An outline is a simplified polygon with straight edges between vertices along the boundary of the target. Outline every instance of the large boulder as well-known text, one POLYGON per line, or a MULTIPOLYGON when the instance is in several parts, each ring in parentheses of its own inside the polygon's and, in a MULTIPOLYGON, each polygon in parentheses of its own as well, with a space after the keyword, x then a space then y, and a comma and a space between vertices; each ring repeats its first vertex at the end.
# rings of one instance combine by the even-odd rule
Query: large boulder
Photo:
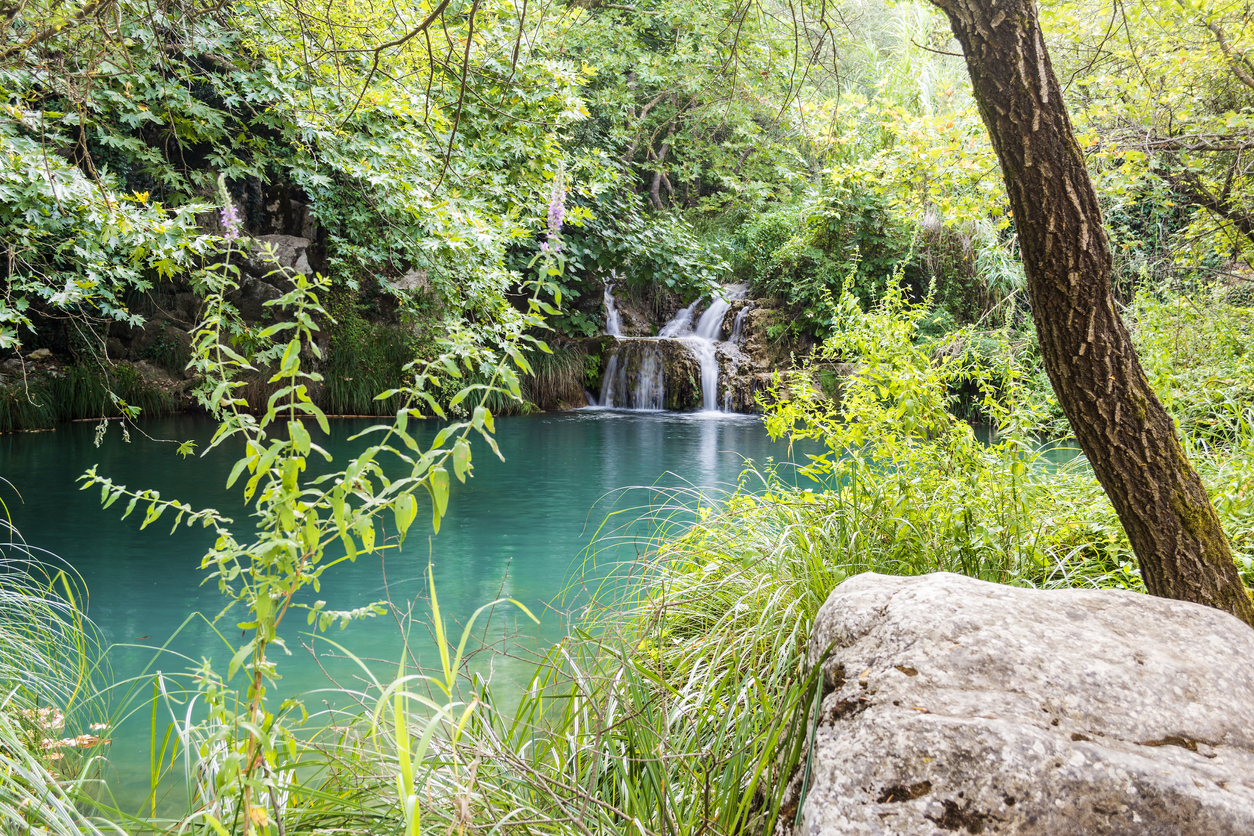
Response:
POLYGON ((145 358, 162 363, 171 368, 181 367, 187 363, 191 353, 192 337, 188 331, 174 325, 167 319, 153 317, 139 326, 120 325, 116 332, 118 336, 108 340, 107 346, 110 358, 137 360, 145 358))
POLYGON ((825 691, 797 833, 815 836, 866 834, 1102 834, 1190 834, 1254 834, 1254 631, 1231 615, 1197 605, 1118 591, 1072 590, 1043 591, 1002 586, 945 573, 911 578, 862 574, 838 586, 820 610, 809 650, 812 665, 822 661, 825 691))

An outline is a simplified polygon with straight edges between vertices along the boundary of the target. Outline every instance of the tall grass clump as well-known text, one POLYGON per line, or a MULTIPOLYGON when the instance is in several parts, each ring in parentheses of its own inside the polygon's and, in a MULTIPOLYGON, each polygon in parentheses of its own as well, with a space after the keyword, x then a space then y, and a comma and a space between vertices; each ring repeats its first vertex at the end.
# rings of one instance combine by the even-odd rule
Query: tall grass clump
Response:
POLYGON ((320 754, 305 762, 305 777, 286 794, 285 833, 314 832, 330 827, 352 832, 440 833, 475 832, 569 834, 610 833, 677 834, 769 832, 776 820, 796 814, 785 802, 785 786, 800 760, 818 682, 802 662, 809 621, 822 598, 807 572, 789 574, 785 564, 757 561, 706 569, 704 574, 661 571, 620 586, 535 664, 519 698, 498 701, 487 679, 470 672, 466 662, 483 606, 456 637, 447 631, 433 587, 429 596, 440 665, 432 672, 410 672, 402 665, 393 681, 380 681, 363 665, 370 687, 352 694, 361 708, 355 719, 338 715, 326 735, 309 747, 320 754), (685 577, 683 588, 666 588, 667 579, 685 577), (644 589, 620 597, 640 580, 644 589))
POLYGON ((553 345, 549 352, 534 351, 527 353, 532 372, 521 380, 525 399, 540 410, 567 409, 586 405, 584 374, 587 357, 587 350, 579 344, 553 345))
POLYGON ((26 381, 0 385, 0 432, 15 432, 50 428, 57 422, 70 420, 161 415, 173 411, 176 403, 173 395, 146 380, 133 365, 119 364, 106 368, 78 365, 67 366, 56 370, 32 373, 26 381))
POLYGON ((26 546, 7 518, 0 520, 0 832, 16 834, 54 834, 60 836, 101 833, 100 825, 83 814, 93 785, 87 776, 93 771, 93 747, 103 742, 104 723, 86 725, 94 717, 86 707, 93 696, 93 676, 102 655, 93 629, 80 609, 81 587, 69 569, 56 569, 47 562, 51 557, 39 555, 26 546))
POLYGON ((376 401, 375 396, 382 391, 403 385, 408 364, 416 359, 414 347, 403 326, 368 322, 355 312, 342 322, 337 324, 325 355, 323 370, 322 401, 328 413, 342 415, 393 415, 399 406, 396 396, 376 401))
POLYGON ((42 376, 35 376, 27 380, 21 380, 0 385, 0 433, 5 433, 50 428, 58 420, 42 376))

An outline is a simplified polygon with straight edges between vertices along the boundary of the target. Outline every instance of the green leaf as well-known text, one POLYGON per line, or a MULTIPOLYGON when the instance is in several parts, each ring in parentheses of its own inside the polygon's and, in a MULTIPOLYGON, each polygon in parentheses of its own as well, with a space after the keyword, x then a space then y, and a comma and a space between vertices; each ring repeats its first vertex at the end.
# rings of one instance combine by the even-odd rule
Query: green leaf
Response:
POLYGON ((291 420, 289 423, 289 430, 290 436, 297 450, 303 455, 308 455, 311 444, 311 440, 308 432, 304 427, 302 422, 298 420, 291 420))
POLYGON ((454 446, 452 456, 454 471, 459 481, 464 483, 467 474, 470 469, 471 452, 469 443, 464 438, 458 440, 454 446))
POLYGON ((493 414, 485 407, 481 406, 477 406, 474 411, 474 415, 473 420, 476 427, 482 426, 486 428, 489 433, 495 433, 493 414))
POLYGON ((225 488, 229 489, 241 474, 246 466, 253 460, 253 456, 247 456, 237 460, 229 476, 225 488))
POLYGON ((393 504, 393 510, 398 531, 403 543, 407 531, 417 514, 417 502, 412 494, 406 493, 397 498, 393 504))
POLYGON ((235 674, 246 659, 253 651, 257 640, 253 639, 237 651, 229 663, 228 670, 227 680, 232 679, 235 674))
POLYGON ((447 470, 442 467, 433 467, 429 473, 428 483, 433 499, 433 509, 435 513, 435 526, 438 533, 439 521, 446 513, 449 494, 449 476, 447 470))

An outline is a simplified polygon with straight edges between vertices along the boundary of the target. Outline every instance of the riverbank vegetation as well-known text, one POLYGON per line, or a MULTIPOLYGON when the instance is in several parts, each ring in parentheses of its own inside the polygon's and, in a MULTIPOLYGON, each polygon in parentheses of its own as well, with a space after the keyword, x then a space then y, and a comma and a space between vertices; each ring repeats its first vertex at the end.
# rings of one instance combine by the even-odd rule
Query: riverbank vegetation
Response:
MULTIPOLYGON (((44 428, 71 418, 128 418, 193 407, 221 422, 213 447, 239 442, 244 450, 230 477, 253 515, 242 523, 91 471, 84 481, 110 510, 217 532, 201 568, 231 602, 242 633, 229 667, 196 671, 201 713, 172 712, 151 780, 185 786, 186 810, 120 810, 102 784, 88 702, 94 651, 70 590, 1 570, 0 649, 0 725, 0 830, 240 833, 765 833, 796 815, 806 782, 805 743, 823 687, 802 663, 812 618, 832 586, 853 573, 953 571, 1005 584, 1145 589, 1129 539, 1086 461, 1066 444, 1071 428, 1042 369, 1018 244, 997 164, 944 19, 921 3, 719 7, 685 0, 543 6, 493 0, 396 7, 356 2, 318 13, 294 4, 130 4, 17 5, 0 48, 0 236, 7 246, 0 314, 0 431, 44 428), (395 543, 447 514, 451 481, 473 477, 472 439, 495 453, 494 420, 510 412, 575 406, 599 383, 606 283, 643 322, 655 325, 719 284, 746 283, 778 378, 757 400, 773 435, 822 443, 797 484, 779 465, 758 462, 729 496, 683 495, 652 511, 657 530, 639 561, 617 566, 516 693, 483 677, 473 620, 458 631, 427 589, 440 669, 368 678, 324 713, 273 695, 292 619, 321 632, 381 613, 387 600, 337 612, 307 601, 327 568, 395 543), (320 450, 307 429, 330 413, 381 416, 354 459, 314 472, 320 450), (410 423, 433 415, 447 426, 425 446, 410 423), (65 744, 67 722, 93 745, 65 744)), ((1240 56, 1254 32, 1244 10, 1152 1, 1107 11, 1076 1, 1045 10, 1047 35, 1113 242, 1115 297, 1149 377, 1211 494, 1244 584, 1254 585, 1254 387, 1249 154, 1254 75, 1240 56)), ((477 616, 528 619, 526 607, 501 600, 477 616)))

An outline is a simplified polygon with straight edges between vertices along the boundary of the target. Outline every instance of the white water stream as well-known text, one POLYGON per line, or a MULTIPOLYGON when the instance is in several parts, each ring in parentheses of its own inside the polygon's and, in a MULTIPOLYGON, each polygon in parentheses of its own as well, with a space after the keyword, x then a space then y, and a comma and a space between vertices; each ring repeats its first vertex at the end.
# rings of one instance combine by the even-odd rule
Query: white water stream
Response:
MULTIPOLYGON (((725 285, 694 323, 701 298, 681 310, 660 329, 656 337, 622 339, 621 318, 612 294, 612 285, 607 284, 605 292, 606 333, 621 340, 608 361, 603 381, 599 405, 627 409, 664 409, 665 385, 662 353, 655 343, 665 340, 679 341, 699 364, 703 411, 719 411, 718 394, 719 365, 717 344, 722 343, 722 325, 732 301, 743 299, 749 290, 746 285, 725 285), (632 368, 639 370, 633 375, 632 368)), ((740 311, 733 324, 731 344, 739 341, 745 311, 740 311)))
POLYGON ((606 310, 606 334, 615 337, 622 337, 622 329, 621 316, 617 308, 616 302, 612 294, 613 284, 607 281, 605 288, 604 295, 604 303, 606 310))

